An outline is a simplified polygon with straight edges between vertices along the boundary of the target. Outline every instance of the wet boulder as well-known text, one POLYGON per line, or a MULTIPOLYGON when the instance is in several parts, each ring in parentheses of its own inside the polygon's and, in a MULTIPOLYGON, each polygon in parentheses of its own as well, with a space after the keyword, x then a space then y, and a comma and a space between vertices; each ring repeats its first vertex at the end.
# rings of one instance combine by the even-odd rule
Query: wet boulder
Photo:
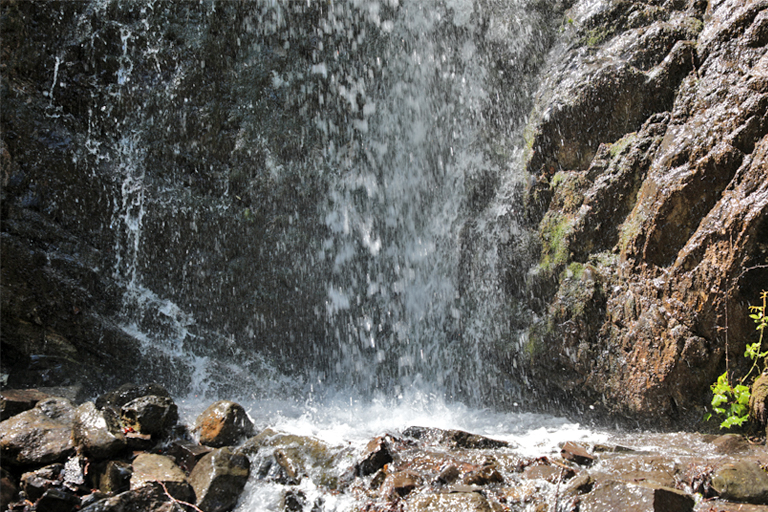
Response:
POLYGON ((41 512, 74 512, 79 509, 82 500, 73 492, 66 488, 58 487, 51 487, 37 500, 35 510, 41 512))
POLYGON ((0 423, 0 454, 3 460, 13 465, 26 466, 40 466, 64 460, 74 451, 74 445, 71 434, 74 421, 74 408, 69 400, 61 398, 52 398, 40 402, 33 408, 0 423))
POLYGON ((201 458, 189 476, 189 481, 193 488, 197 499, 196 505, 201 509, 207 512, 223 512, 234 507, 246 483, 250 473, 250 461, 245 455, 235 455, 229 447, 214 450, 201 458))
POLYGON ((738 502, 768 505, 768 474, 757 463, 745 460, 723 465, 716 470, 712 477, 712 486, 723 499, 738 502))
POLYGON ((562 447, 560 452, 563 459, 570 461, 583 466, 590 466, 594 461, 594 457, 590 454, 589 454, 585 448, 575 443, 570 442, 566 442, 562 447))
POLYGON ((174 498, 181 501, 194 502, 195 494, 184 473, 170 458, 162 455, 143 453, 136 457, 132 465, 133 472, 130 482, 131 490, 136 490, 148 485, 158 485, 174 498))
POLYGON ((134 399, 122 406, 121 413, 122 420, 126 427, 132 429, 136 432, 154 437, 162 437, 167 435, 178 422, 178 408, 170 397, 154 395, 148 395, 134 399))
POLYGON ((219 447, 237 445, 243 438, 254 435, 254 427, 245 410, 242 406, 234 402, 222 400, 215 403, 208 407, 196 420, 195 430, 199 435, 200 443, 214 447, 219 447))
POLYGON ((676 489, 666 487, 647 485, 636 485, 612 480, 608 480, 595 485, 592 491, 581 498, 579 512, 613 512, 619 510, 631 510, 635 512, 692 512, 695 504, 694 498, 676 489))
POLYGON ((96 399, 95 404, 97 408, 102 409, 109 406, 119 410, 126 404, 137 398, 150 395, 171 398, 170 394, 161 384, 153 383, 138 385, 131 383, 127 383, 114 390, 101 395, 96 399))
POLYGON ((508 442, 497 440, 460 430, 451 429, 447 430, 436 428, 413 426, 403 430, 403 436, 418 440, 430 444, 438 444, 447 446, 453 448, 478 449, 492 449, 510 446, 508 442))
POLYGON ((183 440, 176 440, 166 449, 166 454, 173 457, 181 468, 187 473, 190 474, 200 459, 212 451, 211 447, 183 440))
POLYGON ((97 459, 102 459, 111 457, 126 447, 126 440, 118 417, 113 408, 106 408, 102 410, 98 410, 93 402, 86 402, 78 407, 75 411, 75 415, 72 434, 74 443, 82 449, 83 453, 97 459))
POLYGON ((306 475, 310 477, 315 484, 330 488, 336 488, 339 483, 338 466, 339 458, 344 457, 344 453, 333 450, 327 445, 318 439, 312 437, 283 433, 267 428, 241 445, 235 452, 257 459, 259 466, 258 472, 263 475, 270 474, 270 478, 276 478, 281 481, 297 480, 306 475))

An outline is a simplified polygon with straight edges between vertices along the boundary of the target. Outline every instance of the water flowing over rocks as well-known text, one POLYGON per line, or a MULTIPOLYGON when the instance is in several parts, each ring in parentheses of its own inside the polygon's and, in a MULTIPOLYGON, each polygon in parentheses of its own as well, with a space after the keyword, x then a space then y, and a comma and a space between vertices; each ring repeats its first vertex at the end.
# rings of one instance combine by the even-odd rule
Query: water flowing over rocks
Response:
MULTIPOLYGON (((156 442, 149 451, 92 451, 81 454, 66 450, 50 465, 50 458, 28 459, 22 466, 3 456, 3 505, 16 512, 84 510, 90 512, 191 510, 193 506, 204 512, 224 512, 239 507, 270 487, 281 489, 280 511, 326 510, 324 500, 331 496, 354 500, 354 510, 377 512, 396 510, 427 511, 457 510, 486 511, 556 510, 569 512, 626 510, 662 512, 670 511, 751 510, 757 512, 768 508, 768 474, 764 468, 765 447, 739 435, 715 436, 696 434, 621 434, 621 444, 586 444, 565 441, 557 450, 535 457, 519 455, 515 444, 464 431, 414 426, 373 438, 365 448, 353 449, 345 443, 333 446, 311 437, 284 433, 269 427, 241 443, 210 450, 187 436, 188 429, 178 424, 171 432, 172 439, 156 442)), ((12 431, 30 447, 36 446, 35 425, 24 421, 35 408, 0 422, 0 432, 12 431)), ((90 401, 70 409, 70 416, 82 418, 111 408, 99 409, 90 401)), ((39 403, 49 411, 69 403, 66 399, 51 398, 39 403)), ((91 430, 101 429, 104 437, 112 431, 108 422, 89 422, 91 430)), ((69 436, 73 436, 78 420, 68 422, 69 436)))
MULTIPOLYGON (((89 431, 85 427, 113 421, 106 404, 121 415, 127 449, 148 450, 173 433, 178 414, 167 390, 180 397, 195 387, 217 396, 239 396, 233 390, 260 393, 279 368, 302 397, 308 387, 331 380, 400 393, 403 384, 444 386, 445 395, 505 406, 515 403, 573 414, 590 411, 663 429, 699 422, 712 383, 726 364, 743 365, 744 345, 755 336, 746 308, 768 281, 768 182, 765 178, 768 155, 768 4, 763 0, 669 0, 478 3, 488 15, 443 4, 405 36, 391 30, 403 7, 388 4, 367 10, 350 1, 329 12, 324 3, 285 2, 280 12, 254 2, 53 2, 42 11, 33 2, 2 2, 0 197, 2 386, 69 386, 89 398, 130 379, 163 378, 161 390, 129 386, 75 412, 49 418, 43 396, 4 398, 0 419, 38 424, 34 435, 58 446, 18 445, 16 426, 0 438, 4 458, 20 466, 62 462, 78 446, 87 457, 108 458, 124 451, 119 432, 89 431), (386 162, 418 163, 423 189, 385 174, 386 162), (430 61, 417 52, 433 35, 445 35, 430 61), (432 87, 457 102, 443 107, 418 91, 432 87), (515 162, 516 144, 525 148, 525 177, 515 162), (513 31, 522 11, 531 14, 525 33, 513 31), (369 138, 376 116, 387 117, 378 138, 369 138), (433 141, 435 149, 416 155, 416 141, 433 141), (385 110, 387 101, 413 109, 404 113, 385 110), (77 423, 75 440, 56 435, 70 428, 77 423), (527 125, 524 134, 495 128, 527 125), (430 282, 433 268, 449 277, 430 282), (434 191, 461 189, 459 198, 434 191), (451 175, 462 162, 467 175, 451 175), (415 150, 392 155, 394 146, 415 150), (418 229, 432 221, 435 233, 418 229), (401 205, 386 203, 397 192, 401 205), (429 259, 443 249, 447 259, 429 259)), ((309 440, 324 462, 313 466, 276 434, 246 442, 261 458, 255 472, 285 482, 370 477, 388 481, 384 470, 399 443, 382 434, 381 443, 346 476, 323 471, 336 458, 309 440)), ((496 485, 493 470, 477 461, 475 468, 417 478, 404 471, 398 482, 496 485)), ((504 450, 504 446, 463 434, 412 431, 403 438, 457 449, 504 450)), ((254 434, 246 417, 221 438, 198 429, 203 444, 231 446, 254 434)), ((184 461, 190 471, 204 454, 194 449, 184 461)))

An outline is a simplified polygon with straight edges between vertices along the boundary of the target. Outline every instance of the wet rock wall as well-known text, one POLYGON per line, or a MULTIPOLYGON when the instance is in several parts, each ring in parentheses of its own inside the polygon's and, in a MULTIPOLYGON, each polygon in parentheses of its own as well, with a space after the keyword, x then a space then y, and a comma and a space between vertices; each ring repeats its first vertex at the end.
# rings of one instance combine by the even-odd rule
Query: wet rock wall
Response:
POLYGON ((759 1, 613 2, 596 7, 581 1, 565 16, 563 41, 541 88, 528 130, 528 169, 534 178, 527 194, 527 210, 531 223, 537 225, 541 250, 538 263, 526 277, 541 319, 529 329, 528 361, 543 396, 556 397, 557 404, 578 403, 649 424, 648 418, 671 425, 702 419, 710 385, 723 370, 728 359, 732 371, 744 368, 744 346, 757 340, 747 309, 768 285, 768 196, 766 55, 768 3, 759 1))

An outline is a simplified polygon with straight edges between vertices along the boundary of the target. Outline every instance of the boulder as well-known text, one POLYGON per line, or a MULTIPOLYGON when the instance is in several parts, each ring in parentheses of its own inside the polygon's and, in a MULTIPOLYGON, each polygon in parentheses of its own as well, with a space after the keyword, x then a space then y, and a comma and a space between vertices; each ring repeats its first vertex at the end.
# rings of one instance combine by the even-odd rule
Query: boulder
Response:
POLYGON ((597 484, 591 492, 581 497, 579 512, 614 512, 618 510, 631 510, 635 512, 692 512, 695 504, 694 498, 676 489, 657 486, 636 485, 612 480, 608 480, 597 484))
POLYGON ((162 437, 168 435, 178 421, 178 408, 170 397, 154 395, 149 395, 136 398, 121 407, 121 418, 126 427, 132 429, 136 432, 154 437, 162 437))
POLYGON ((478 449, 489 449, 500 448, 509 446, 508 442, 497 440, 460 430, 447 430, 436 428, 412 426, 403 431, 403 436, 412 438, 426 443, 435 444, 440 444, 455 448, 478 449))
POLYGON ((11 464, 21 466, 40 466, 64 460, 74 451, 74 445, 71 434, 74 421, 74 408, 69 400, 60 398, 51 398, 37 403, 35 407, 0 423, 0 454, 3 460, 11 464))
POLYGON ((722 498, 731 501, 747 503, 768 505, 768 474, 755 462, 745 460, 723 465, 716 469, 712 477, 712 486, 722 498))
POLYGON ((762 375, 755 380, 751 387, 751 391, 749 403, 750 417, 756 424, 762 427, 768 427, 768 375, 765 370, 762 375))
POLYGON ((133 473, 130 480, 131 490, 137 490, 149 484, 159 484, 175 499, 189 503, 195 501, 195 494, 184 473, 170 458, 162 455, 142 453, 135 458, 132 464, 133 473))
POLYGON ((250 461, 246 456, 234 454, 230 448, 226 447, 211 451, 200 459, 189 476, 189 481, 193 488, 197 499, 196 505, 201 509, 207 512, 223 512, 234 507, 246 483, 250 473, 250 461))
POLYGON ((230 401, 218 401, 207 408, 196 420, 195 430, 199 436, 201 444, 217 447, 237 445, 243 438, 254 435, 254 427, 245 410, 241 405, 230 401))
POLYGON ((74 421, 72 434, 74 443, 82 449, 83 453, 96 459, 102 459, 111 457, 126 447, 126 440, 116 412, 111 408, 97 409, 93 402, 86 402, 78 407, 75 411, 74 421))
POLYGON ((96 407, 100 409, 110 406, 118 410, 128 403, 137 398, 150 395, 171 398, 170 394, 161 384, 153 383, 138 385, 131 383, 127 383, 114 390, 103 394, 98 397, 95 402, 96 407))
POLYGON ((166 450, 166 454, 174 458, 179 466, 187 473, 191 473, 194 468, 201 458, 212 451, 210 447, 188 441, 178 440, 172 443, 166 450))
POLYGON ((39 512, 75 512, 80 508, 81 500, 75 493, 64 487, 51 487, 39 498, 35 505, 35 510, 39 512))

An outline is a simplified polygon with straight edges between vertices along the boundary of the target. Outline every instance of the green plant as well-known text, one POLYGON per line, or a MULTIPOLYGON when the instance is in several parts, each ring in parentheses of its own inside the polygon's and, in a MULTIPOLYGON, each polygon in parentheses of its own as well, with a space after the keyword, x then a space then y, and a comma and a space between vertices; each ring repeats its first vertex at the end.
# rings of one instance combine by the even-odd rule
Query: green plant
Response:
POLYGON ((711 387, 713 397, 711 403, 713 411, 719 416, 724 418, 719 428, 730 428, 734 426, 740 426, 749 418, 749 410, 750 388, 745 383, 750 376, 760 364, 765 368, 768 361, 768 351, 762 351, 763 336, 768 322, 767 312, 768 292, 763 290, 761 294, 762 306, 749 306, 750 316, 757 325, 756 328, 760 333, 758 341, 752 344, 747 344, 744 356, 752 360, 753 364, 737 385, 731 386, 728 375, 728 368, 711 387))

